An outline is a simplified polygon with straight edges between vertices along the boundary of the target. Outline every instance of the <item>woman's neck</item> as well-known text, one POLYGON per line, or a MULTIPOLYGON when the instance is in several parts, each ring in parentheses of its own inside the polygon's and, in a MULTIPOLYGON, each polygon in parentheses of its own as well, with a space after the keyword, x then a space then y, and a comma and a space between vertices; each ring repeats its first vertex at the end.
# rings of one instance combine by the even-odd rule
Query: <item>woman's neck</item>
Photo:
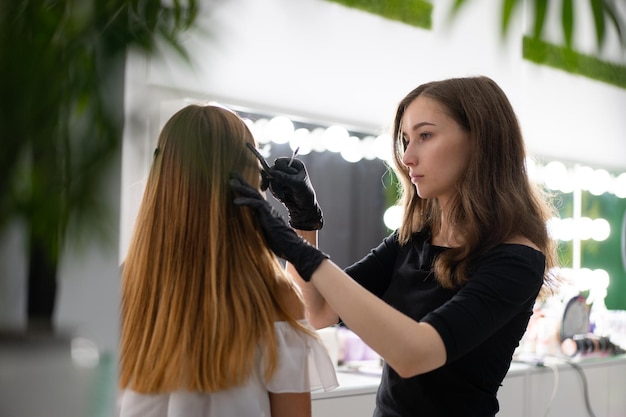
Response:
POLYGON ((461 240, 455 233, 454 227, 448 222, 444 211, 442 210, 440 226, 437 231, 433 231, 431 242, 433 245, 445 247, 457 247, 461 245, 461 240))
POLYGON ((439 232, 440 233, 433 234, 431 241, 432 244, 436 246, 449 247, 455 247, 459 246, 455 238, 451 234, 439 232))

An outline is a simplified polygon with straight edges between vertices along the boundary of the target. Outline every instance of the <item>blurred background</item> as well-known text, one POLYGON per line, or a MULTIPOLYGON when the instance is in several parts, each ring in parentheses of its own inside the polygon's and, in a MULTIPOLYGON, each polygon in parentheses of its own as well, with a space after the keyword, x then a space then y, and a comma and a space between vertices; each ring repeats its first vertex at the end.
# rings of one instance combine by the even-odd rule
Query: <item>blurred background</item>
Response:
POLYGON ((626 3, 619 0, 527 0, 403 1, 252 0, 144 1, 69 0, 4 2, 0 6, 0 85, 2 109, 0 116, 0 416, 40 415, 41 407, 51 407, 47 415, 113 415, 115 409, 120 273, 160 127, 175 111, 192 102, 217 102, 239 112, 248 122, 269 161, 299 148, 325 213, 325 227, 320 233, 320 246, 342 267, 359 259, 397 226, 395 180, 388 169, 388 134, 398 100, 424 81, 483 74, 494 79, 509 97, 519 117, 527 143, 531 176, 556 195, 560 215, 550 226, 561 247, 563 274, 572 284, 566 295, 583 294, 587 300, 612 312, 626 311, 626 24, 626 3), (83 398, 70 408, 67 398, 83 398), (55 382, 68 381, 63 389, 55 382))

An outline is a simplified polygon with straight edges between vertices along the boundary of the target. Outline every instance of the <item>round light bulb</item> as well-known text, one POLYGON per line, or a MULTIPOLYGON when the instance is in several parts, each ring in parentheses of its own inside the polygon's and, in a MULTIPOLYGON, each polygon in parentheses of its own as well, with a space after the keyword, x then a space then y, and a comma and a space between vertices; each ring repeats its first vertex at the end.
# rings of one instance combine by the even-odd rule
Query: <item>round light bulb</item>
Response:
POLYGON ((266 135, 265 130, 269 120, 265 118, 260 118, 255 121, 253 125, 252 132, 255 138, 259 144, 264 144, 270 142, 270 138, 266 135))
POLYGON ((613 191, 615 195, 619 198, 626 198, 626 173, 623 173, 614 179, 613 186, 613 191))
POLYGON ((591 219, 587 217, 580 217, 575 222, 576 229, 575 234, 580 240, 587 240, 592 237, 593 227, 593 223, 591 219))
POLYGON ((361 144, 363 156, 366 160, 373 160, 377 158, 376 154, 374 142, 375 138, 372 136, 366 136, 361 140, 361 144))
POLYGON ((324 152, 327 150, 325 144, 323 140, 323 136, 325 129, 320 127, 311 130, 310 134, 312 149, 317 152, 324 152))
POLYGON ((403 212, 403 207, 395 205, 386 209, 383 216, 383 220, 386 227, 391 230, 395 230, 400 227, 402 222, 403 212))
POLYGON ((560 220, 558 230, 558 239, 564 241, 570 241, 574 239, 575 235, 575 226, 573 218, 565 218, 560 220))
POLYGON ((295 130, 291 140, 290 139, 289 145, 292 151, 299 147, 298 155, 305 155, 309 154, 312 150, 312 138, 309 130, 305 128, 299 128, 295 130))
POLYGON ((345 141, 349 138, 349 134, 347 130, 340 126, 334 125, 327 128, 324 132, 322 136, 322 140, 326 149, 332 152, 339 152, 341 151, 345 141))
POLYGON ((374 150, 376 155, 378 159, 385 161, 391 161, 391 136, 387 134, 383 134, 376 137, 374 141, 374 150))
POLYGON ((271 119, 265 127, 265 133, 269 139, 273 142, 277 144, 284 144, 288 142, 293 135, 294 131, 294 126, 291 120, 284 116, 276 116, 271 119))
POLYGON ((611 176, 606 170, 602 169, 598 169, 593 172, 592 177, 592 181, 589 186, 589 192, 594 195, 598 196, 608 191, 610 184, 611 180, 611 176))
POLYGON ((611 229, 610 224, 607 220, 602 218, 598 218, 593 220, 591 227, 591 238, 596 241, 603 241, 607 239, 610 235, 611 229))
POLYGON ((581 166, 576 168, 575 173, 575 179, 580 188, 581 189, 587 191, 589 190, 592 184, 593 180, 593 174, 594 170, 590 167, 586 166, 581 166))
POLYGON ((362 152, 360 140, 357 136, 350 136, 344 143, 340 152, 342 158, 348 162, 353 163, 360 161, 362 158, 362 152))
POLYGON ((565 187, 564 184, 566 181, 567 170, 564 164, 560 162, 556 161, 552 161, 545 166, 544 173, 544 178, 546 186, 550 189, 555 190, 560 190, 565 187))

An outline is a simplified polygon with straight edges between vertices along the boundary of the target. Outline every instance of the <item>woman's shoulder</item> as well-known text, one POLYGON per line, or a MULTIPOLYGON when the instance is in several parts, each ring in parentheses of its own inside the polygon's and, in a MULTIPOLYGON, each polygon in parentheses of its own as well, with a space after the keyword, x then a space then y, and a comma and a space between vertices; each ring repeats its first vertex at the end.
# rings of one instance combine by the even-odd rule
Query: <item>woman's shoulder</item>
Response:
POLYGON ((536 251, 540 252, 540 250, 538 246, 533 242, 529 239, 524 236, 520 235, 516 236, 514 236, 502 243, 506 244, 521 245, 529 247, 535 250, 536 251))
POLYGON ((526 237, 521 236, 517 236, 507 240, 501 244, 497 245, 481 255, 476 259, 481 263, 489 265, 504 265, 503 267, 514 269, 516 270, 521 267, 527 267, 537 271, 543 275, 546 259, 545 255, 537 245, 526 237))
POLYGON ((491 282, 490 279, 494 277, 500 277, 499 281, 502 283, 508 283, 516 286, 520 283, 525 283, 532 281, 536 283, 536 287, 530 286, 533 288, 539 289, 543 282, 545 273, 546 257, 536 244, 525 238, 518 238, 508 239, 508 240, 488 250, 475 258, 472 263, 474 276, 480 276, 491 282))

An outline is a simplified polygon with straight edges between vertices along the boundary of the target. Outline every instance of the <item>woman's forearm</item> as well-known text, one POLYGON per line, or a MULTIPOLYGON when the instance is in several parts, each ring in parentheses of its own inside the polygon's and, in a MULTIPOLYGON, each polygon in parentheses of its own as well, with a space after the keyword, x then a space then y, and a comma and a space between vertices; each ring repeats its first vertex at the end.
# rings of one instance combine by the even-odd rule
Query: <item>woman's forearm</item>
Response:
POLYGON ((331 261, 327 260, 321 263, 312 276, 311 281, 328 303, 347 325, 354 332, 369 346, 382 356, 389 365, 403 377, 409 377, 436 369, 446 362, 446 352, 442 339, 433 327, 428 324, 416 321, 396 310, 372 294, 353 280, 331 261))
MULTIPOLYGON (((287 270, 295 279, 297 284, 301 289, 306 307, 306 316, 308 321, 314 328, 319 329, 333 325, 338 322, 338 315, 326 301, 314 285, 306 282, 302 279, 292 264, 287 263, 287 270)), ((296 232, 313 246, 317 247, 318 239, 318 231, 308 231, 296 230, 296 232)))

